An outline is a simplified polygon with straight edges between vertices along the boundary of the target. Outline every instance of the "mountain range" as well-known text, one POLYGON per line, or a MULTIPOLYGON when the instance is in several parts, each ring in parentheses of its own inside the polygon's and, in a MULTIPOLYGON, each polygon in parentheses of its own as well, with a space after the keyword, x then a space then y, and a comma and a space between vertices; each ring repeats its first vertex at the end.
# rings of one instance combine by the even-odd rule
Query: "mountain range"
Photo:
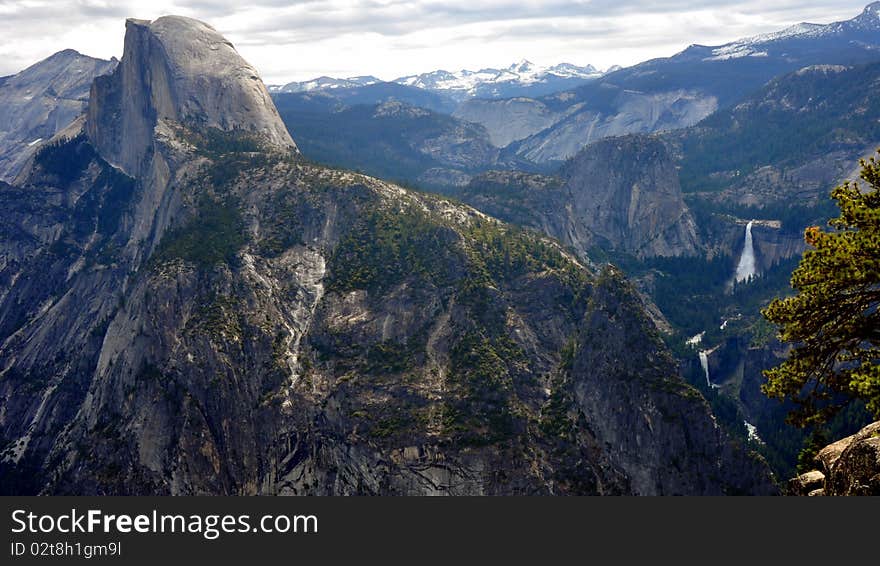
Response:
MULTIPOLYGON (((476 137, 470 142, 483 144, 485 139, 499 150, 497 160, 484 161, 485 168, 512 168, 539 173, 551 173, 588 144, 606 137, 674 130, 692 126, 712 114, 736 105, 774 78, 814 65, 857 65, 875 60, 880 52, 880 4, 873 3, 852 20, 829 24, 802 24, 777 33, 758 36, 719 46, 693 45, 671 57, 655 59, 589 79, 572 89, 556 91, 542 96, 472 97, 455 101, 441 91, 430 91, 415 85, 442 84, 442 73, 431 83, 432 73, 409 78, 412 86, 389 83, 309 91, 296 94, 274 93, 277 104, 322 125, 297 135, 304 148, 320 148, 314 157, 339 166, 354 166, 368 173, 387 175, 397 162, 411 163, 412 159, 391 151, 351 159, 351 149, 359 145, 354 139, 362 134, 343 122, 339 112, 348 107, 397 101, 482 126, 484 130, 456 127, 458 132, 471 131, 476 137)), ((425 154, 426 166, 399 171, 394 177, 441 190, 463 186, 479 170, 442 167, 425 154), (445 181, 428 170, 442 168, 445 181)), ((424 138, 430 134, 416 134, 410 129, 410 135, 424 138)), ((288 122, 289 129, 296 130, 298 124, 288 122)))
MULTIPOLYGON (((721 429, 701 393, 684 382, 642 297, 617 269, 579 259, 551 239, 493 219, 469 207, 365 176, 312 163, 301 154, 256 72, 214 28, 195 20, 167 15, 154 21, 127 20, 124 53, 114 71, 93 80, 86 113, 38 150, 13 185, 0 185, 0 283, 0 471, 3 494, 765 494, 777 492, 765 461, 721 429)), ((376 119, 407 108, 378 108, 376 119)))
POLYGON ((758 89, 774 77, 811 65, 828 64, 850 65, 875 61, 880 51, 880 3, 872 3, 852 20, 824 25, 806 24, 775 34, 768 34, 715 47, 693 45, 671 57, 652 60, 611 73, 570 91, 539 97, 526 104, 519 100, 514 113, 506 108, 508 101, 468 101, 456 111, 456 116, 485 125, 491 134, 515 140, 504 148, 524 159, 538 163, 563 161, 591 142, 606 136, 676 129, 693 125, 716 110, 730 106, 758 89))
MULTIPOLYGON (((805 438, 783 422, 787 407, 768 401, 761 393, 762 371, 778 364, 787 353, 758 313, 772 298, 790 294, 789 277, 804 249, 803 232, 807 226, 823 225, 837 210, 828 197, 830 190, 843 181, 856 179, 860 159, 871 157, 880 145, 880 110, 873 95, 880 80, 880 62, 856 65, 812 65, 776 78, 734 106, 717 111, 693 127, 669 132, 610 138, 589 144, 551 176, 515 171, 491 171, 476 176, 456 194, 461 200, 496 217, 552 235, 584 257, 604 258, 622 266, 657 307, 672 328, 686 375, 710 398, 719 414, 739 406, 733 421, 754 423, 762 433, 762 450, 784 474, 794 474, 793 464, 805 438), (748 243, 756 266, 754 281, 734 285, 735 268, 748 243)), ((838 437, 852 433, 868 421, 863 409, 857 409, 830 425, 838 437)))
MULTIPOLYGON (((6 493, 767 493, 775 491, 758 450, 779 474, 790 475, 804 436, 784 425, 785 408, 760 394, 761 372, 786 354, 757 312, 771 298, 789 293, 788 276, 804 248, 802 231, 834 213, 826 194, 880 144, 880 111, 873 95, 880 80, 880 2, 850 21, 802 25, 720 46, 692 45, 677 55, 598 75, 593 68, 554 67, 554 83, 527 61, 501 70, 426 73, 386 83, 367 76, 341 80, 323 78, 288 89, 264 87, 257 74, 211 26, 183 17, 128 21, 123 60, 99 61, 66 50, 0 83, 1 124, 0 236, 0 465, 6 493), (734 282, 734 269, 747 247, 755 266, 750 278, 734 282), (454 195, 455 201, 375 179, 365 173, 454 195)), ((835 434, 855 433, 866 418, 857 408, 830 425, 835 434)))
MULTIPOLYGON (((390 82, 429 91, 447 97, 456 103, 471 98, 503 98, 515 96, 536 96, 568 89, 604 74, 591 65, 581 66, 565 63, 547 67, 537 66, 526 59, 502 69, 486 68, 474 71, 464 69, 454 72, 440 70, 397 78, 390 82)), ((270 91, 274 93, 294 93, 353 88, 384 82, 374 76, 363 76, 340 79, 325 76, 307 81, 270 86, 270 91)), ((613 66, 609 71, 617 69, 613 66)))

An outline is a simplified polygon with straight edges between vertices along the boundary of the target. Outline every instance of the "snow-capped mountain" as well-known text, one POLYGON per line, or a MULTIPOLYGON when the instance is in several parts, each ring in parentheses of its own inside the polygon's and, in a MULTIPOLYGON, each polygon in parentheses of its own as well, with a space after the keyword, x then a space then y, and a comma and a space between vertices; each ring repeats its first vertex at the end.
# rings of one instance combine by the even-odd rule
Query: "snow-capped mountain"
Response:
POLYGON ((373 76, 360 76, 344 78, 335 78, 322 76, 311 80, 302 82, 293 82, 283 85, 269 85, 268 90, 272 93, 296 93, 313 91, 328 90, 343 88, 353 88, 375 84, 383 81, 373 76))
POLYGON ((603 76, 603 73, 590 64, 582 67, 567 63, 563 63, 549 67, 537 66, 526 59, 502 69, 487 68, 474 71, 465 69, 455 72, 442 70, 397 78, 394 82, 448 95, 459 100, 476 97, 483 98, 500 98, 527 95, 535 96, 566 89, 586 81, 603 76))
POLYGON ((455 117, 483 125, 493 141, 523 160, 540 163, 560 162, 574 155, 587 144, 603 137, 690 127, 718 109, 730 107, 754 93, 773 78, 814 66, 850 66, 880 61, 880 2, 873 2, 853 19, 825 24, 798 24, 776 32, 745 38, 722 45, 693 45, 671 57, 654 59, 606 74, 568 91, 534 99, 520 98, 505 100, 467 100, 454 111, 455 117))
MULTIPOLYGON (((454 72, 440 70, 397 78, 392 83, 429 91, 460 101, 471 98, 505 98, 515 96, 539 96, 575 87, 605 74, 591 65, 579 66, 567 63, 546 67, 535 65, 526 59, 502 69, 487 68, 474 71, 465 69, 454 72)), ((342 78, 322 77, 302 82, 292 82, 285 85, 269 85, 271 93, 294 93, 363 87, 384 82, 373 76, 363 76, 342 78)), ((620 69, 613 66, 608 72, 620 69)))
POLYGON ((443 90, 470 91, 482 85, 490 83, 498 83, 517 82, 521 84, 529 84, 537 82, 544 82, 553 78, 579 78, 586 79, 595 78, 603 74, 591 65, 580 67, 567 63, 545 68, 537 66, 527 60, 523 60, 504 69, 497 69, 489 68, 473 71, 464 69, 456 72, 441 70, 398 78, 393 82, 431 90, 443 90))
POLYGON ((880 2, 875 2, 866 6, 860 15, 850 20, 825 24, 817 24, 804 22, 793 25, 780 31, 745 38, 720 46, 711 48, 711 53, 702 59, 709 61, 718 61, 746 57, 769 57, 772 51, 785 50, 790 41, 841 39, 853 43, 858 43, 863 39, 869 39, 876 42, 876 35, 880 28, 880 2), (868 34, 870 38, 860 38, 864 34, 868 34))

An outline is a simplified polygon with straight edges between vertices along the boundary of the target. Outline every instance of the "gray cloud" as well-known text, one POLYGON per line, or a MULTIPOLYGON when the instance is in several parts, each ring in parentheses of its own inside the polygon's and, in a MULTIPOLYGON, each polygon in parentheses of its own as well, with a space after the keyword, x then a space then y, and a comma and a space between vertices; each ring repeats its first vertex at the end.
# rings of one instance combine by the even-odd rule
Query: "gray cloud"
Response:
POLYGON ((120 56, 124 17, 155 18, 162 14, 177 13, 203 19, 228 36, 246 58, 259 68, 268 82, 307 78, 317 74, 345 75, 371 73, 385 78, 442 67, 450 69, 471 68, 502 64, 523 57, 551 62, 593 63, 603 67, 614 63, 631 64, 646 58, 669 55, 691 43, 719 44, 746 35, 767 32, 801 21, 827 22, 854 17, 867 0, 732 0, 668 0, 650 1, 580 0, 519 1, 429 0, 309 0, 305 1, 257 0, 246 2, 195 0, 154 0, 150 2, 86 0, 0 0, 0 75, 12 73, 56 51, 70 47, 95 56, 120 56))

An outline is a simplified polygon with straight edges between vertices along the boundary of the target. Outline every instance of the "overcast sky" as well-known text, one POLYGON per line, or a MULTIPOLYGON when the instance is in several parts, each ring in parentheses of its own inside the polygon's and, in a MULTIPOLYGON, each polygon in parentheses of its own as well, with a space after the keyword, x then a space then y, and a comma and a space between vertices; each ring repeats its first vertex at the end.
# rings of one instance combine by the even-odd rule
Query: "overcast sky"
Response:
POLYGON ((583 0, 579 1, 479 0, 307 0, 303 1, 253 0, 246 2, 200 0, 105 1, 99 0, 0 0, 0 76, 12 74, 59 50, 70 48, 97 57, 121 56, 125 17, 152 19, 168 13, 198 18, 214 26, 234 43, 239 52, 258 69, 269 84, 313 78, 320 75, 341 76, 372 74, 388 81, 399 76, 443 68, 449 70, 504 66, 524 58, 543 65, 566 62, 605 68, 613 64, 629 65, 654 57, 669 56, 694 43, 713 45, 760 33, 774 31, 802 21, 825 23, 853 18, 861 11, 868 0, 583 0))

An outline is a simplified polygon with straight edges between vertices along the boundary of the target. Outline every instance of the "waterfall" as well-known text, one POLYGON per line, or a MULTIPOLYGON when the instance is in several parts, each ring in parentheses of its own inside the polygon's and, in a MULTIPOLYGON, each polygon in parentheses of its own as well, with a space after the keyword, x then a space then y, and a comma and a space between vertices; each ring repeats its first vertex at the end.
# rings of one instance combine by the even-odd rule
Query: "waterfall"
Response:
POLYGON ((753 221, 749 221, 746 226, 743 251, 736 269, 734 280, 738 283, 746 280, 756 275, 755 260, 752 232, 753 221))
POLYGON ((746 421, 743 422, 747 430, 748 440, 754 442, 756 442, 760 444, 764 443, 758 434, 756 426, 746 421))
POLYGON ((711 388, 716 386, 711 382, 710 377, 708 361, 708 350, 702 350, 698 353, 700 364, 706 377, 707 385, 711 388))

